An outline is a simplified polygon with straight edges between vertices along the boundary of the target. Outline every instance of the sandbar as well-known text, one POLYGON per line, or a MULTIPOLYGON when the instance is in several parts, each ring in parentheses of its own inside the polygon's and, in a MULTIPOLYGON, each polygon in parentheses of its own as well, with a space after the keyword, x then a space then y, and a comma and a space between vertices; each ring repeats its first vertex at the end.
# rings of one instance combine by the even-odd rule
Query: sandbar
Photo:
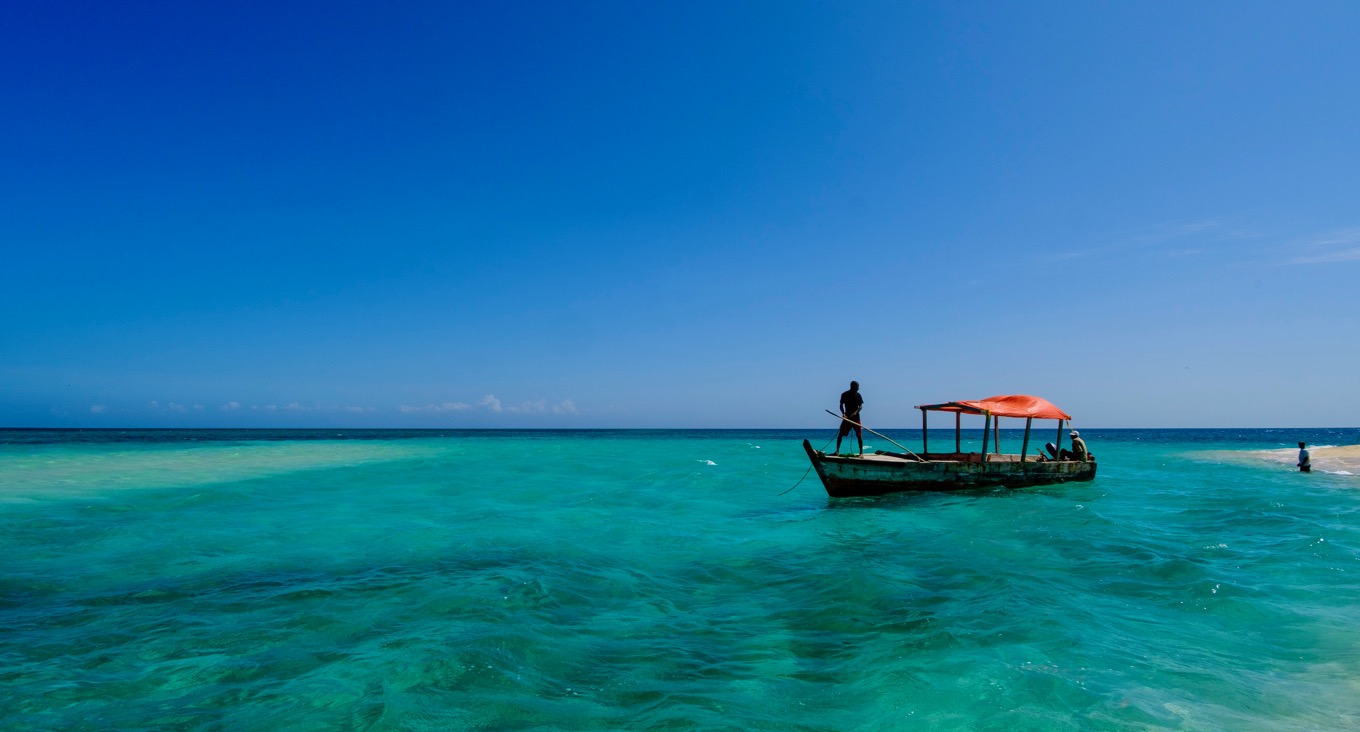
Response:
MULTIPOLYGON (((1324 446, 1308 447, 1313 471, 1341 474, 1360 475, 1360 445, 1324 446)), ((1261 451, 1258 454, 1272 461, 1286 463, 1292 466, 1297 464, 1298 448, 1284 448, 1261 451)))

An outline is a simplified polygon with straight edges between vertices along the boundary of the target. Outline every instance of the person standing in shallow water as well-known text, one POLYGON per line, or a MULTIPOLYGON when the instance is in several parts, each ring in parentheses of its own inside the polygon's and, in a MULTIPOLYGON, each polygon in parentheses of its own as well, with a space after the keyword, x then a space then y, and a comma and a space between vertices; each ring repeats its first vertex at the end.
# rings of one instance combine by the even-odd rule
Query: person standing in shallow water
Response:
POLYGON ((835 453, 840 453, 842 439, 853 429, 857 438, 859 449, 857 454, 862 455, 863 451, 861 416, 863 399, 859 392, 859 383, 853 380, 850 384, 850 389, 842 393, 840 397, 839 408, 843 417, 838 433, 835 453))
POLYGON ((1306 447, 1306 442, 1298 442, 1299 450, 1297 466, 1300 472, 1311 473, 1311 463, 1310 454, 1306 447))

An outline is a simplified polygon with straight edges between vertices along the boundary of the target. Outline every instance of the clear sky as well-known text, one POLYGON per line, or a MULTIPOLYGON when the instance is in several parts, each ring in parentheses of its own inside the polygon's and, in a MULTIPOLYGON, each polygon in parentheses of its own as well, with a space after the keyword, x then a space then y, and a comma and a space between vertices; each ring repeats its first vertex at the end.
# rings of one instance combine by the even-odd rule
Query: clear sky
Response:
POLYGON ((869 427, 918 426, 917 404, 1011 393, 1041 394, 1075 415, 1077 427, 1222 426, 1356 426, 1360 412, 1360 2, 1147 2, 733 2, 126 3, 8 0, 0 19, 0 426, 829 427, 839 391, 859 379, 869 427))

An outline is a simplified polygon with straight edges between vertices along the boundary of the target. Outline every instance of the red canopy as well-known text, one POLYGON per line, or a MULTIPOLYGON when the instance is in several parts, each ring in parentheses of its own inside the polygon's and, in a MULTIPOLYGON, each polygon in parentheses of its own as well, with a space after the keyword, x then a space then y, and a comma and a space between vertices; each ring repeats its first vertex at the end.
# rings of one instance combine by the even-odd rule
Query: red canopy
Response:
POLYGON ((935 405, 923 405, 916 407, 922 410, 956 412, 975 414, 989 412, 994 416, 1071 420, 1070 416, 1048 401, 1039 397, 1024 395, 1001 395, 973 401, 958 401, 935 405))

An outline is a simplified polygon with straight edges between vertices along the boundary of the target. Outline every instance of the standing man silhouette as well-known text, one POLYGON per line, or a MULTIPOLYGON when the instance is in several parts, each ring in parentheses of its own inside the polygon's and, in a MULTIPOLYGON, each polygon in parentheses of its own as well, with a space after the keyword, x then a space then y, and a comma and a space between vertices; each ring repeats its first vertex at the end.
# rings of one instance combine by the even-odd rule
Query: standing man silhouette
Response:
POLYGON ((1298 442, 1299 450, 1297 466, 1301 472, 1311 472, 1311 463, 1310 454, 1306 447, 1306 442, 1298 442))
POLYGON ((838 433, 836 445, 836 454, 840 453, 842 439, 853 429, 857 437, 859 448, 858 456, 863 454, 861 409, 863 405, 863 399, 859 392, 859 385, 857 381, 852 381, 849 389, 840 395, 839 408, 843 417, 838 433))

